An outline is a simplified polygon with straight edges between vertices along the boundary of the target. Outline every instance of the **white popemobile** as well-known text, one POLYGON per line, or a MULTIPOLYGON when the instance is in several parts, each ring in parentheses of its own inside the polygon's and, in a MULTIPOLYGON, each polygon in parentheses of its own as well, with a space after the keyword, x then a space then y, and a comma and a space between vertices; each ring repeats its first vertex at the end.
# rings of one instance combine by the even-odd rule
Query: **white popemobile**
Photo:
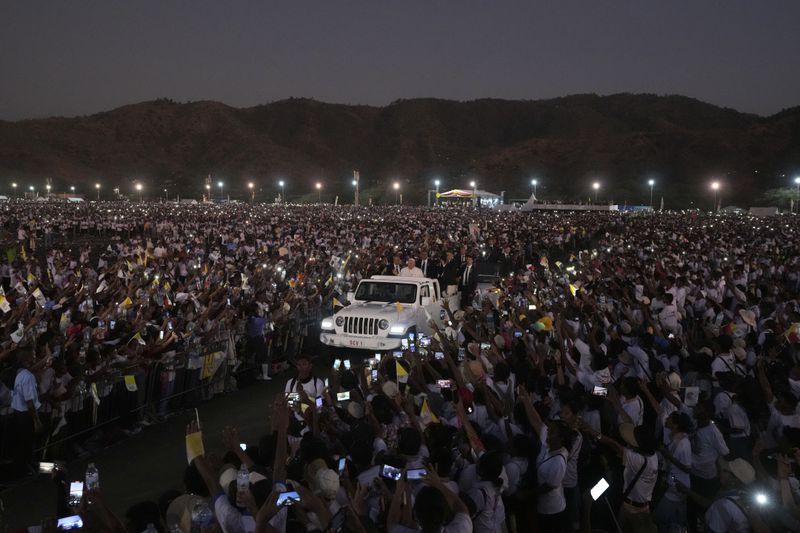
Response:
POLYGON ((341 309, 335 315, 322 319, 320 341, 327 346, 371 350, 391 350, 400 348, 402 339, 410 333, 432 335, 432 330, 427 321, 432 320, 442 327, 446 314, 441 304, 442 296, 438 280, 418 277, 375 276, 360 281, 354 293, 348 293, 349 305, 341 309))

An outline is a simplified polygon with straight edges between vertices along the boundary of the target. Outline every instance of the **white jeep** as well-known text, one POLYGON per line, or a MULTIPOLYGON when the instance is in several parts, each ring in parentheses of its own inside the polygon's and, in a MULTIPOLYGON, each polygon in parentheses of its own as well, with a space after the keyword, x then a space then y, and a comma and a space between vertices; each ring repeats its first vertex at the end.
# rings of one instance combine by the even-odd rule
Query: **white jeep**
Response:
POLYGON ((329 346, 370 350, 392 350, 400 348, 402 339, 412 332, 432 336, 432 330, 427 322, 431 319, 442 327, 446 314, 441 305, 443 297, 438 280, 418 277, 375 276, 360 281, 355 292, 347 294, 350 304, 333 315, 322 320, 320 339, 322 343, 329 346))

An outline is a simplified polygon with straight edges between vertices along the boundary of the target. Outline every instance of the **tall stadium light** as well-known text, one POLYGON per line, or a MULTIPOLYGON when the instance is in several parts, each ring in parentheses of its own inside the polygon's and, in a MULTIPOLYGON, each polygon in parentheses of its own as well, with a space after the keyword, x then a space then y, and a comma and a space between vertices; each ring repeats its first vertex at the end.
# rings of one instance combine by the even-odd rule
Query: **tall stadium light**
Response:
POLYGON ((70 186, 70 190, 73 194, 74 193, 76 189, 75 186, 70 186))
POLYGON ((281 190, 281 201, 282 203, 286 203, 285 192, 285 181, 283 180, 279 180, 278 184, 281 190))
POLYGON ((795 210, 800 210, 800 176, 794 178, 794 183, 796 184, 797 188, 797 199, 795 203, 796 207, 795 210))
POLYGON ((533 192, 535 200, 537 197, 537 192, 538 180, 536 179, 532 179, 531 181, 531 185, 533 188, 533 192))
POLYGON ((47 191, 47 195, 49 196, 51 191, 51 185, 49 184, 48 183, 45 187, 47 191))
POLYGON ((470 184, 471 189, 472 187, 472 192, 473 206, 477 206, 477 194, 476 187, 477 185, 475 181, 471 181, 470 184))
POLYGON ((321 203, 321 192, 322 184, 321 182, 317 182, 316 184, 316 188, 318 192, 318 203, 322 204, 321 203))
POLYGON ((101 184, 99 183, 95 183, 95 186, 97 194, 97 199, 99 202, 100 198, 100 192, 101 184))
POLYGON ((600 187, 600 183, 599 182, 595 182, 591 185, 594 190, 594 203, 597 204, 598 198, 598 192, 600 187))
POLYGON ((15 182, 14 181, 11 185, 14 193, 14 196, 16 199, 17 195, 17 183, 15 182))
POLYGON ((254 203, 254 193, 255 195, 254 187, 254 183, 251 181, 252 182, 248 182, 248 188, 250 189, 251 195, 251 203, 254 203))
POLYGON ((206 200, 210 202, 211 200, 211 194, 210 189, 211 191, 211 185, 208 183, 205 184, 206 194, 206 200))
POLYGON ((224 201, 224 183, 221 181, 219 181, 218 184, 217 184, 220 189, 221 199, 221 201, 224 201))
POLYGON ((141 183, 136 183, 135 188, 138 192, 139 197, 139 201, 142 202, 142 193, 143 187, 141 183))
POLYGON ((396 198, 396 204, 399 204, 399 195, 400 183, 395 181, 393 184, 393 189, 395 190, 396 198))
POLYGON ((440 185, 441 183, 439 179, 434 180, 436 195, 434 203, 436 205, 438 205, 439 201, 440 185))
POLYGON ((655 180, 651 179, 647 182, 650 188, 650 206, 652 210, 653 208, 653 191, 655 183, 655 180))
POLYGON ((720 183, 717 181, 715 181, 711 183, 711 188, 714 192, 714 211, 718 211, 719 210, 718 201, 718 192, 720 188, 720 183))

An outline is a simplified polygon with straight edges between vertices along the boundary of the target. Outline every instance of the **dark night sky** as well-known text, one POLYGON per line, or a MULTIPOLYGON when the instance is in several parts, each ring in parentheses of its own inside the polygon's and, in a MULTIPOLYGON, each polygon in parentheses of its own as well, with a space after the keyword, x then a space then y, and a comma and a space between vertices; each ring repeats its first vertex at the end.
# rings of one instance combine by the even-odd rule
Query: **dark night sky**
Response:
POLYGON ((540 99, 577 93, 651 92, 660 94, 677 93, 747 112, 770 114, 800 103, 800 0, 664 1, 572 1, 544 2, 499 0, 307 1, 264 2, 260 1, 62 1, 0 0, 0 119, 10 120, 57 115, 87 114, 162 96, 178 100, 218 100, 234 106, 250 106, 296 95, 332 102, 384 105, 395 99, 426 96, 467 100, 484 97, 540 99))

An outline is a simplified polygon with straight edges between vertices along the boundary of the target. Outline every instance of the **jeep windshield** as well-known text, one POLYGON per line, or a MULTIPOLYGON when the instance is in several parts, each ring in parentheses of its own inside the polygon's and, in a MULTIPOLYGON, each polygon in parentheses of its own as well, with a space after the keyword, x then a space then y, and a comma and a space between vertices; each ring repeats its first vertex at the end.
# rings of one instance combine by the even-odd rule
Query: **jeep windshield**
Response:
POLYGON ((361 301, 370 301, 392 303, 397 302, 411 304, 415 303, 416 299, 417 286, 413 284, 363 281, 359 284, 355 295, 355 299, 361 301))

